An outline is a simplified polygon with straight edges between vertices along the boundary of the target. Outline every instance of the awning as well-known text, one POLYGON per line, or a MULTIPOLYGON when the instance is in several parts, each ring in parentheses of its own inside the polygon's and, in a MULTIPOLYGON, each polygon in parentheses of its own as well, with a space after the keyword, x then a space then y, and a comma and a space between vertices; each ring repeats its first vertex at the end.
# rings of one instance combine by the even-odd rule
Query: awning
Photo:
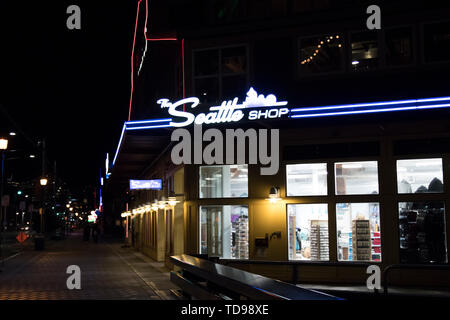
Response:
POLYGON ((148 126, 140 125, 143 129, 137 127, 133 122, 125 122, 120 139, 113 159, 111 164, 112 166, 111 173, 108 179, 108 183, 121 184, 128 184, 129 179, 140 179, 150 167, 154 164, 170 145, 170 137, 172 129, 167 127, 163 124, 158 126, 148 126))

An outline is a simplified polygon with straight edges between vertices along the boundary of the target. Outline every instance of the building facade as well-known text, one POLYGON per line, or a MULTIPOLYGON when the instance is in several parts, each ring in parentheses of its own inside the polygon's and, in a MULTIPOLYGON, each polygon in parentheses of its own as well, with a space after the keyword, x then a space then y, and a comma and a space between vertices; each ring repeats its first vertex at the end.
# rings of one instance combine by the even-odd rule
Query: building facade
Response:
MULTIPOLYGON (((256 10, 256 1, 233 9, 208 7, 202 15, 204 25, 180 25, 176 40, 171 44, 174 70, 164 81, 145 70, 165 70, 149 54, 141 63, 132 110, 147 109, 142 117, 134 110, 133 120, 126 122, 115 154, 109 184, 122 199, 116 210, 124 213, 129 243, 158 261, 168 261, 168 256, 184 253, 218 257, 224 263, 282 280, 296 279, 300 283, 365 283, 367 265, 379 265, 382 269, 392 264, 448 265, 448 209, 450 169, 450 126, 448 89, 443 81, 450 67, 450 57, 445 52, 450 43, 449 7, 434 7, 425 3, 407 6, 401 0, 382 6, 383 26, 381 30, 366 30, 365 2, 353 1, 351 6, 334 6, 328 1, 315 8, 306 1, 267 2, 264 10, 256 10), (259 113, 261 105, 252 106, 258 116, 222 123, 203 124, 203 129, 215 128, 225 136, 227 129, 279 130, 279 170, 274 175, 261 175, 261 168, 267 166, 251 162, 249 154, 256 140, 247 139, 245 160, 232 164, 174 164, 171 155, 175 142, 170 141, 176 120, 156 101, 163 97, 173 103, 186 97, 198 97, 199 106, 194 111, 185 100, 184 110, 196 116, 235 98, 242 105, 253 94, 250 88, 266 97, 276 95, 275 101, 285 101, 288 112, 280 115, 283 106, 272 104, 273 113, 259 113), (162 190, 128 190, 129 179, 162 179, 162 190), (157 96, 150 85, 156 81, 159 87, 168 86, 164 96, 157 96), (221 21, 218 12, 234 12, 221 21)), ((393 277, 397 283, 448 285, 448 272, 419 269, 398 271, 393 277)), ((153 43, 148 52, 157 51, 160 43, 153 43)), ((185 126, 192 133, 194 126, 185 126)))

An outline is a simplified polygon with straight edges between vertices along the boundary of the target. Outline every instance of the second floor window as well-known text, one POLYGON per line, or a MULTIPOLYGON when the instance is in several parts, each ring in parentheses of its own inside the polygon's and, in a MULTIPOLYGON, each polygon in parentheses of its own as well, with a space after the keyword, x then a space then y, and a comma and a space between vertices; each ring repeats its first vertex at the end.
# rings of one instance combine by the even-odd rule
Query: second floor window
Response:
POLYGON ((445 22, 441 23, 429 24, 424 26, 424 38, 425 62, 436 62, 449 61, 450 59, 448 53, 450 49, 450 22, 445 22))
POLYGON ((219 48, 194 50, 194 64, 193 68, 194 78, 194 87, 195 95, 200 98, 202 102, 216 102, 220 100, 229 99, 236 97, 245 96, 248 79, 248 60, 247 62, 248 52, 246 45, 219 48))
POLYGON ((301 75, 315 74, 320 73, 329 73, 338 72, 343 70, 345 53, 343 45, 343 36, 340 34, 331 35, 308 38, 301 38, 299 41, 300 59, 299 64, 299 70, 301 75))

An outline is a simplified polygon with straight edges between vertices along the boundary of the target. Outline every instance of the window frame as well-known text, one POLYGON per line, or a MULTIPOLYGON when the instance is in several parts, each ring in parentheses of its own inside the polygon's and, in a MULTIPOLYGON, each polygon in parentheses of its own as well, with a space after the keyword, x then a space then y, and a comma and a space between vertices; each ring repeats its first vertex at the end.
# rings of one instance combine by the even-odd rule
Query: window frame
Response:
MULTIPOLYGON (((286 217, 286 236, 288 233, 288 216, 287 205, 292 204, 328 204, 328 219, 329 241, 329 261, 289 260, 289 247, 287 243, 286 251, 288 260, 300 264, 319 264, 334 263, 340 265, 369 265, 367 264, 380 265, 383 263, 383 257, 386 253, 383 243, 384 221, 384 208, 382 200, 386 193, 382 186, 382 178, 384 171, 380 169, 380 164, 384 163, 381 145, 380 146, 380 153, 378 156, 344 157, 330 157, 314 158, 310 160, 292 160, 279 162, 283 169, 284 181, 285 185, 284 194, 286 201, 285 211, 286 217), (381 239, 381 261, 352 261, 338 260, 337 226, 336 213, 336 203, 379 203, 379 208, 381 239), (378 194, 352 195, 335 195, 336 191, 334 165, 338 162, 363 162, 365 161, 376 161, 378 169, 378 194), (309 164, 312 163, 327 163, 327 195, 315 196, 287 196, 287 165, 292 164, 309 164)), ((364 139, 366 140, 355 139, 351 141, 375 141, 381 144, 381 140, 364 139)))
MULTIPOLYGON (((445 180, 446 175, 445 160, 444 155, 434 157, 436 156, 420 155, 422 156, 398 156, 393 158, 395 169, 395 190, 396 196, 401 197, 405 197, 413 195, 419 195, 419 197, 425 195, 444 195, 448 192, 445 180), (442 164, 443 184, 443 192, 417 193, 399 193, 398 188, 398 169, 397 165, 398 161, 405 160, 422 160, 435 159, 440 158, 442 164)), ((417 202, 415 201, 400 201, 403 202, 417 202)))
POLYGON ((242 165, 247 165, 247 171, 248 169, 247 178, 247 196, 245 197, 212 197, 214 198, 208 197, 200 197, 201 193, 201 177, 200 175, 201 167, 220 167, 227 166, 240 165, 238 164, 214 164, 212 165, 198 165, 197 175, 198 179, 198 187, 197 191, 199 201, 200 200, 226 200, 224 201, 231 199, 249 199, 250 197, 250 165, 248 164, 244 164, 242 165))
POLYGON ((319 204, 326 205, 327 207, 327 211, 328 233, 328 247, 329 255, 328 260, 304 260, 290 259, 289 254, 289 239, 288 237, 287 246, 287 261, 301 263, 327 263, 332 262, 330 252, 331 254, 330 237, 330 212, 329 208, 330 206, 329 202, 321 202, 317 201, 319 202, 306 202, 302 203, 298 202, 294 202, 286 203, 286 227, 287 233, 286 231, 286 236, 289 237, 289 219, 288 206, 291 205, 310 205, 319 204))
POLYGON ((321 162, 313 161, 296 161, 292 163, 284 163, 284 182, 286 187, 285 190, 285 196, 286 198, 307 197, 319 197, 317 198, 324 197, 328 197, 329 195, 329 189, 328 180, 329 176, 328 167, 328 163, 325 161, 321 162), (327 172, 327 193, 323 195, 288 195, 288 181, 287 166, 290 165, 300 165, 303 164, 325 164, 325 165, 327 172))
POLYGON ((417 33, 418 35, 417 29, 417 25, 411 24, 402 24, 400 25, 390 26, 382 29, 381 38, 381 43, 383 47, 383 64, 380 68, 387 69, 394 69, 409 68, 413 67, 417 65, 419 60, 418 57, 418 53, 417 46, 418 48, 417 33), (409 28, 411 31, 411 44, 412 62, 408 64, 400 65, 387 65, 387 51, 386 32, 391 31, 397 29, 402 29, 404 28, 409 28))
POLYGON ((378 30, 358 29, 352 29, 347 31, 347 40, 348 44, 346 52, 346 69, 348 73, 353 75, 366 74, 374 72, 378 72, 386 66, 385 62, 384 33, 383 29, 378 30), (359 33, 367 33, 372 32, 377 34, 378 56, 378 62, 376 68, 366 71, 356 71, 352 70, 352 43, 353 35, 359 33))
POLYGON ((426 59, 425 38, 425 26, 430 25, 444 23, 450 23, 450 19, 440 19, 438 20, 437 20, 422 22, 419 24, 420 32, 419 31, 420 37, 420 60, 421 64, 425 65, 426 66, 433 66, 446 65, 450 64, 450 56, 448 60, 438 61, 427 61, 426 59))
POLYGON ((229 207, 238 206, 242 206, 247 207, 248 219, 248 259, 226 258, 219 258, 225 260, 246 260, 244 261, 250 260, 250 250, 251 246, 250 245, 252 237, 251 236, 251 227, 250 223, 251 219, 251 210, 249 202, 235 203, 226 202, 224 203, 209 203, 209 202, 205 204, 199 204, 195 207, 197 207, 198 217, 197 222, 198 220, 197 226, 198 230, 197 235, 198 235, 197 244, 197 253, 202 255, 201 250, 201 208, 204 207, 218 207, 231 206, 229 207))
POLYGON ((376 200, 378 201, 348 201, 344 202, 340 201, 336 201, 334 204, 335 221, 336 231, 336 247, 337 251, 336 252, 337 256, 336 257, 336 261, 339 263, 351 263, 349 264, 358 263, 362 263, 379 264, 383 263, 383 257, 384 253, 383 246, 383 230, 381 230, 382 222, 382 206, 381 199, 376 200), (380 259, 379 261, 369 260, 339 260, 338 256, 338 252, 339 248, 338 245, 337 230, 338 232, 337 223, 337 205, 342 203, 355 204, 355 203, 364 204, 369 204, 374 203, 378 204, 379 211, 379 215, 380 237, 380 249, 381 247, 380 259))
POLYGON ((218 96, 216 101, 219 101, 223 99, 223 78, 234 76, 245 75, 247 88, 248 87, 250 76, 250 67, 249 65, 250 61, 249 57, 250 49, 248 43, 236 43, 227 45, 200 48, 196 48, 192 49, 191 66, 192 64, 192 76, 191 80, 192 86, 192 91, 195 95, 200 96, 196 91, 196 80, 205 79, 218 79, 218 96), (246 71, 243 73, 230 73, 232 74, 223 73, 222 68, 222 49, 235 48, 236 47, 244 47, 246 56, 246 71), (218 50, 218 73, 209 75, 200 76, 196 76, 195 71, 195 57, 197 52, 208 51, 211 50, 218 50))
POLYGON ((380 187, 381 183, 380 176, 379 171, 380 173, 380 168, 379 166, 380 160, 349 160, 350 161, 345 160, 343 161, 333 161, 332 166, 333 164, 333 175, 334 181, 333 179, 334 185, 334 194, 336 197, 340 197, 345 196, 343 197, 352 196, 379 196, 381 192, 380 191, 380 187), (335 168, 336 163, 345 163, 366 162, 373 162, 375 161, 377 164, 377 177, 378 193, 376 194, 347 194, 341 195, 343 194, 337 194, 336 187, 336 166, 335 168))

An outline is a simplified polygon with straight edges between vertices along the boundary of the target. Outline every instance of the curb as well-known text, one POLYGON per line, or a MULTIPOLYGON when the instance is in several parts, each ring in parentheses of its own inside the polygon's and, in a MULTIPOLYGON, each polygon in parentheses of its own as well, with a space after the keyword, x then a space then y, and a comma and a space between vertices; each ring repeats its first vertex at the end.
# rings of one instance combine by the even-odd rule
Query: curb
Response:
POLYGON ((17 252, 19 253, 16 253, 10 256, 5 258, 2 260, 0 260, 0 263, 3 263, 9 260, 14 258, 19 255, 23 253, 21 252, 17 252))

